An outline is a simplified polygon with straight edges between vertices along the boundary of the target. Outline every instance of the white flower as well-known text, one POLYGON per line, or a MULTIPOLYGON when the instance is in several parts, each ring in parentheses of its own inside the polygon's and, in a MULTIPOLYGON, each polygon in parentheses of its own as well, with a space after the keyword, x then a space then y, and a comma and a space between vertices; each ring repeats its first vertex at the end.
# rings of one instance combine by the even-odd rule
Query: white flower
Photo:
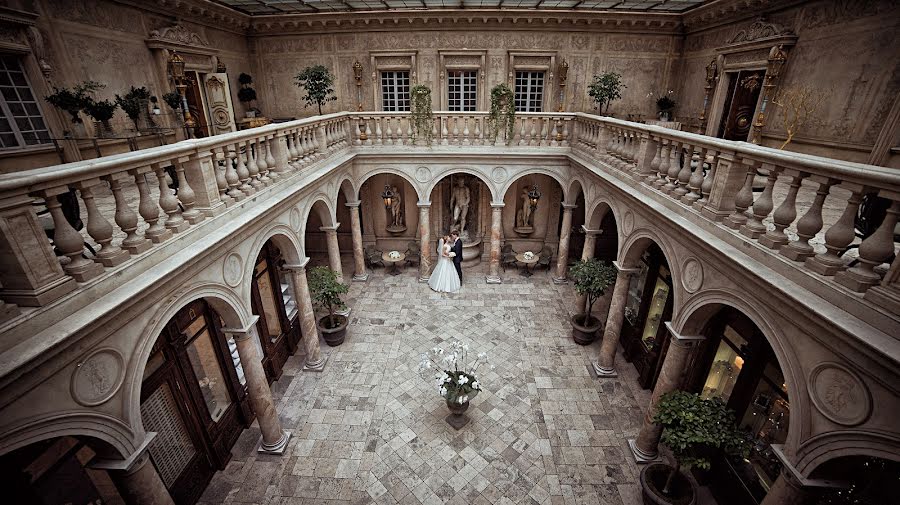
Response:
POLYGON ((481 386, 479 382, 477 380, 472 383, 472 388, 476 390, 481 390, 481 386))
POLYGON ((486 352, 482 352, 477 355, 477 359, 482 360, 487 360, 488 357, 486 352))
POLYGON ((442 382, 446 383, 452 381, 452 377, 448 375, 445 374, 445 375, 442 382))
POLYGON ((467 376, 463 375, 461 375, 458 380, 459 385, 463 385, 469 382, 469 380, 467 376))
POLYGON ((468 397, 466 396, 460 396, 457 398, 457 402, 460 404, 462 404, 468 401, 468 397))
POLYGON ((444 397, 445 396, 447 395, 447 390, 445 387, 441 387, 439 390, 440 396, 444 397))
POLYGON ((464 344, 463 343, 462 348, 464 351, 468 351, 469 350, 469 346, 468 344, 464 344))

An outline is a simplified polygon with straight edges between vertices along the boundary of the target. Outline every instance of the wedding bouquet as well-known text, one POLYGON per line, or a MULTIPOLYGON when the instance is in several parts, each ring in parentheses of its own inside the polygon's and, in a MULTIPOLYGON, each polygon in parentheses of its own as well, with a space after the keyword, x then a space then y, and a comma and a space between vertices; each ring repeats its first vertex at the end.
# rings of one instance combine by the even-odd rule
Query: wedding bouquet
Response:
POLYGON ((535 257, 534 253, 530 252, 531 251, 527 251, 523 253, 523 257, 526 261, 530 261, 535 257))
POLYGON ((397 251, 392 251, 388 253, 388 257, 392 260, 398 260, 400 257, 400 253, 397 251))
POLYGON ((475 373, 479 366, 489 362, 486 352, 478 353, 475 360, 470 366, 466 366, 470 346, 456 341, 450 344, 449 352, 445 353, 443 349, 438 347, 433 348, 430 353, 422 353, 419 367, 420 371, 431 369, 432 366, 441 371, 434 376, 435 386, 440 396, 446 399, 448 403, 456 403, 461 405, 474 398, 482 389, 480 382, 476 379, 475 373))

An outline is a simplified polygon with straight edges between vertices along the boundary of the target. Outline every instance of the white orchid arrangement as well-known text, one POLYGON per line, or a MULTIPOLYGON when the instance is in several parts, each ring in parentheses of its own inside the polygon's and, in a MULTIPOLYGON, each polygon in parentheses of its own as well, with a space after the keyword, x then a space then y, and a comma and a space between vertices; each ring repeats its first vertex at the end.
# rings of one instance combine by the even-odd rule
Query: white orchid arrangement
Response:
MULTIPOLYGON (((437 347, 433 348, 430 353, 422 353, 419 368, 420 372, 434 368, 441 371, 434 376, 436 390, 441 396, 451 403, 463 404, 472 399, 483 389, 475 374, 479 366, 489 363, 487 354, 483 352, 477 354, 476 358, 470 366, 466 366, 469 354, 469 345, 455 341, 450 344, 449 351, 445 353, 444 349, 437 347)), ((495 368, 490 364, 491 369, 495 368)))

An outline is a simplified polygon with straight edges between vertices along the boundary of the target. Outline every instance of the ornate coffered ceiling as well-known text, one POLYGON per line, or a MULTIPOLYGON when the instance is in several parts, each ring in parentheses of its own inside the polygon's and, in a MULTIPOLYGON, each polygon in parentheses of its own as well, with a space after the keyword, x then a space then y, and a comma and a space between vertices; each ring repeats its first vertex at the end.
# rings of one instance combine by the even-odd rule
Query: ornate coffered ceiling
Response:
POLYGON ((287 14, 327 12, 400 10, 409 9, 427 9, 431 8, 444 9, 452 8, 457 9, 536 9, 547 10, 570 9, 582 11, 606 11, 610 10, 625 11, 682 13, 708 2, 708 0, 214 0, 218 3, 252 16, 287 14))

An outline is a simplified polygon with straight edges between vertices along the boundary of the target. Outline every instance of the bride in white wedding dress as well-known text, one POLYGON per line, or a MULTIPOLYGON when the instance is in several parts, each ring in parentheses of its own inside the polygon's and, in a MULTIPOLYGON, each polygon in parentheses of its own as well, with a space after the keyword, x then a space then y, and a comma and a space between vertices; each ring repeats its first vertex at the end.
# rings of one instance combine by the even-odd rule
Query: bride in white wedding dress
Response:
POLYGON ((460 286, 460 280, 451 258, 456 255, 451 252, 451 247, 449 241, 449 236, 445 236, 439 240, 438 255, 438 261, 429 279, 429 285, 432 290, 439 292, 455 292, 459 290, 460 286))

